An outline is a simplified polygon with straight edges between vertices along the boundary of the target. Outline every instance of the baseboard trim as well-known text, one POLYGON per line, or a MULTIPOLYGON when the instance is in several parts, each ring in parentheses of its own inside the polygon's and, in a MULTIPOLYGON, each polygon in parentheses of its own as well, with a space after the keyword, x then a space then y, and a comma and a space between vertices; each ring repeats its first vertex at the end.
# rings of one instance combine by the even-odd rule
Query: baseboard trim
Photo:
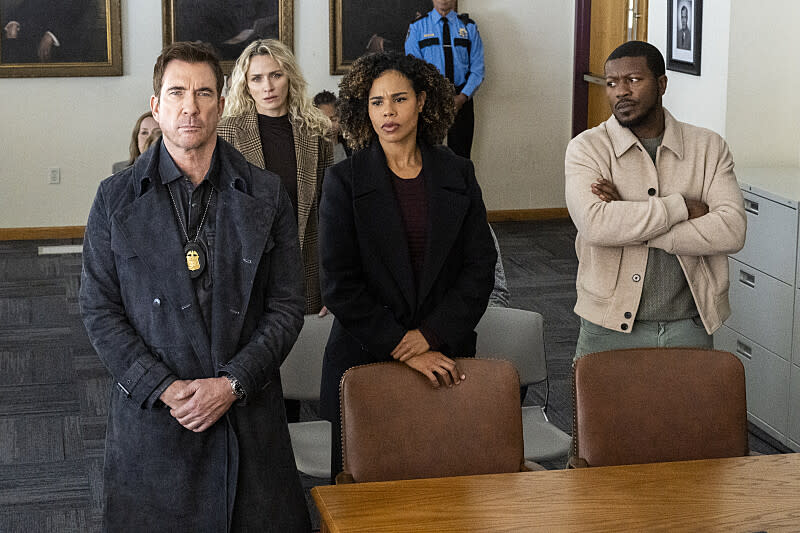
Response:
POLYGON ((62 227, 39 227, 17 228, 0 228, 0 241, 33 240, 68 239, 78 239, 83 238, 85 230, 85 226, 64 226, 62 227))
POLYGON ((535 220, 544 220, 569 218, 568 210, 565 208, 544 208, 540 209, 503 210, 492 210, 487 212, 487 217, 489 222, 528 221, 535 220))

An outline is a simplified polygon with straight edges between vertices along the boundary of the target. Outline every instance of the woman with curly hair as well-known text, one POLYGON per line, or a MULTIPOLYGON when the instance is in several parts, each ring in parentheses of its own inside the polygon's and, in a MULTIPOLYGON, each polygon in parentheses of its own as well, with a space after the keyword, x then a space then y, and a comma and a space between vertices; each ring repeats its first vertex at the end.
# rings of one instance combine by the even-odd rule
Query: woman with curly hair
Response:
POLYGON ((237 60, 232 73, 230 87, 223 116, 218 126, 219 135, 238 149, 251 164, 273 172, 280 177, 295 209, 305 277, 306 313, 317 313, 323 308, 320 292, 318 250, 318 211, 320 190, 325 169, 333 163, 332 147, 326 136, 332 125, 327 117, 313 105, 307 93, 307 84, 292 53, 287 46, 275 39, 256 40, 246 47, 237 60))
POLYGON ((324 300, 335 318, 324 356, 321 395, 321 412, 334 426, 332 474, 341 471, 338 385, 343 374, 350 367, 373 362, 398 360, 423 374, 434 387, 458 385, 465 377, 453 357, 474 357, 476 337, 474 329, 485 310, 493 284, 496 254, 486 217, 485 208, 471 162, 438 145, 453 120, 453 87, 432 65, 413 57, 386 52, 360 57, 340 84, 339 107, 344 134, 355 151, 352 157, 330 168, 325 179, 320 210, 320 251, 324 300))

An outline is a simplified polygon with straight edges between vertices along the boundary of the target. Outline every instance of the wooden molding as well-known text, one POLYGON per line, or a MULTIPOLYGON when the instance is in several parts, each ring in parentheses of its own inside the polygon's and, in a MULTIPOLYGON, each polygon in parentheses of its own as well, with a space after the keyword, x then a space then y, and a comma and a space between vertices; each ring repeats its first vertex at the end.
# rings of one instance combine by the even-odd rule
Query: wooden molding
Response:
POLYGON ((543 208, 541 209, 502 210, 487 211, 488 222, 528 221, 535 220, 544 220, 570 218, 566 208, 543 208))
POLYGON ((62 227, 40 227, 18 228, 0 228, 0 241, 29 240, 69 239, 80 239, 84 237, 85 226, 66 226, 62 227))

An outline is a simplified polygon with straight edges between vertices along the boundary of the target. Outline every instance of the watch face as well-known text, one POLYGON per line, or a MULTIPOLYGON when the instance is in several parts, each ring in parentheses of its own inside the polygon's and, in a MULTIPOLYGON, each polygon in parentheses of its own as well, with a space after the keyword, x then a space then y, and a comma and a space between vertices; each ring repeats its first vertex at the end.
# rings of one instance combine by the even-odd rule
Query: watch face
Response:
POLYGON ((243 398, 245 394, 244 390, 240 383, 239 383, 237 379, 230 376, 226 376, 229 381, 231 385, 232 390, 235 396, 239 399, 243 398))

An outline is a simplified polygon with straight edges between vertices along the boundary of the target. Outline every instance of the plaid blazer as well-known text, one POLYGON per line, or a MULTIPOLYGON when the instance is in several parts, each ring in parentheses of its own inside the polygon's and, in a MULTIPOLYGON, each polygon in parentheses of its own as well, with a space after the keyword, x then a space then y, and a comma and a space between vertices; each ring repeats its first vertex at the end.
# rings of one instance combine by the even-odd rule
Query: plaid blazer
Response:
MULTIPOLYGON (((303 131, 296 123, 292 123, 297 169, 298 234, 302 254, 305 278, 306 314, 319 312, 322 306, 320 286, 318 240, 318 219, 319 201, 325 169, 333 164, 333 151, 331 143, 322 136, 310 135, 303 131)), ((224 117, 219 123, 217 130, 218 134, 240 151, 248 162, 266 170, 256 112, 249 112, 241 115, 224 117)))

